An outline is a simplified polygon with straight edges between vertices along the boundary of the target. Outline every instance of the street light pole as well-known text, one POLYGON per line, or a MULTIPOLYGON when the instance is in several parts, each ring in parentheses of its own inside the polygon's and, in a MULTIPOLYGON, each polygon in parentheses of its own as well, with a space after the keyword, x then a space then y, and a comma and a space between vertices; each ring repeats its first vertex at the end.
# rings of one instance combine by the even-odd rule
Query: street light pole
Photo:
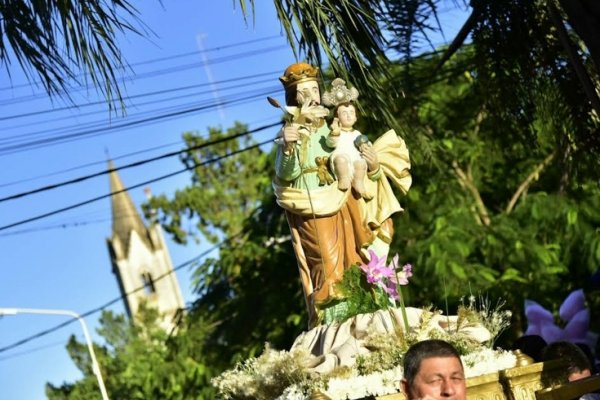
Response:
POLYGON ((95 354, 92 341, 85 321, 79 314, 73 311, 67 310, 41 309, 23 308, 0 308, 0 315, 32 314, 53 315, 59 315, 68 316, 78 320, 81 324, 91 359, 92 365, 92 370, 98 381, 103 400, 109 400, 102 376, 95 354))

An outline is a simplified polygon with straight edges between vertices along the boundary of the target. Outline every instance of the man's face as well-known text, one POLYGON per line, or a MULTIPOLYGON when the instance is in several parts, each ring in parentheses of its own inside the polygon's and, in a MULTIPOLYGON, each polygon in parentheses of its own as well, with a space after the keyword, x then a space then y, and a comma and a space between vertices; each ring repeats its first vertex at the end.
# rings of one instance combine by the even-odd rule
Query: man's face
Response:
POLYGON ((308 94, 310 97, 310 105, 320 105, 320 95, 319 86, 317 81, 308 81, 300 83, 296 86, 297 92, 300 92, 304 94, 308 94))
POLYGON ((410 400, 424 399, 431 400, 441 400, 445 399, 458 400, 466 400, 466 387, 464 373, 462 366, 459 359, 455 357, 434 357, 423 359, 418 372, 414 380, 412 387, 407 387, 408 385, 404 382, 405 389, 410 400))

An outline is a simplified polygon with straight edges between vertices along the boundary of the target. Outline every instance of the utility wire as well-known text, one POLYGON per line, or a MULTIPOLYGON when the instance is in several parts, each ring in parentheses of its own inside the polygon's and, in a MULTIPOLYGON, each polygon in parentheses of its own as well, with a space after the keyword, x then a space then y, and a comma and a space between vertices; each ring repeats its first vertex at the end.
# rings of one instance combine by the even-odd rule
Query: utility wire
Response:
POLYGON ((37 227, 8 232, 0 233, 0 237, 5 237, 36 232, 58 229, 75 228, 93 224, 104 223, 110 221, 120 220, 131 217, 138 214, 116 214, 109 218, 102 218, 93 220, 69 222, 65 222, 52 225, 40 226, 37 227))
MULTIPOLYGON (((246 46, 249 44, 265 41, 280 37, 279 35, 273 35, 267 37, 250 40, 206 49, 205 48, 202 52, 198 50, 185 53, 175 54, 175 55, 152 59, 129 64, 127 68, 150 64, 154 64, 163 61, 169 61, 174 59, 195 56, 203 52, 205 53, 222 50, 235 47, 246 46)), ((8 86, 4 87, 0 87, 0 91, 12 90, 27 87, 38 87, 42 82, 40 81, 35 81, 26 83, 8 86)), ((82 78, 90 73, 82 73, 84 74, 75 75, 74 78, 82 78)))
MULTIPOLYGON (((2 353, 47 335, 76 321, 76 319, 69 319, 69 320, 25 338, 6 346, 0 348, 0 353, 2 353)), ((210 248, 199 255, 181 264, 169 271, 153 279, 157 281, 164 278, 174 272, 198 261, 234 238, 235 236, 225 239, 210 248)), ((80 314, 81 317, 86 317, 101 311, 121 300, 125 300, 129 296, 142 290, 145 290, 146 286, 143 285, 135 289, 111 300, 101 306, 80 314)))
MULTIPOLYGON (((35 111, 18 114, 8 115, 0 117, 0 121, 2 121, 40 115, 44 114, 53 113, 75 109, 80 110, 80 109, 92 106, 105 104, 106 100, 101 100, 86 103, 35 111)), ((171 93, 208 86, 211 85, 208 83, 204 83, 200 84, 190 85, 180 87, 142 93, 123 97, 123 100, 131 100, 163 94, 171 93)), ((267 76, 271 76, 279 71, 268 72, 232 78, 214 82, 216 84, 224 84, 244 80, 267 76)))
MULTIPOLYGON (((106 159, 95 161, 70 167, 64 169, 43 174, 27 178, 23 178, 16 180, 3 183, 0 184, 0 188, 11 186, 40 179, 63 174, 73 171, 83 169, 85 168, 102 164, 106 164, 106 159)), ((126 153, 116 156, 110 156, 111 160, 115 161, 137 155, 174 146, 180 146, 183 142, 179 140, 175 142, 171 142, 135 151, 126 153)), ((272 118, 262 118, 247 123, 251 125, 258 123, 262 123, 271 119, 272 118)))
MULTIPOLYGON (((209 65, 218 64, 236 60, 243 58, 248 58, 288 48, 288 45, 280 45, 262 49, 244 52, 218 58, 212 59, 207 62, 198 62, 161 69, 123 78, 123 81, 129 81, 127 82, 137 81, 158 76, 176 73, 209 65)), ((0 101, 0 105, 20 103, 31 100, 44 97, 44 94, 28 96, 0 101)), ((90 88, 85 87, 81 87, 72 89, 68 93, 69 97, 73 93, 81 92, 90 88)))
POLYGON ((260 143, 214 158, 201 163, 195 163, 192 165, 180 170, 154 178, 115 192, 99 196, 55 210, 42 214, 2 226, 0 226, 0 231, 4 230, 38 220, 83 206, 112 196, 121 193, 153 183, 168 178, 172 177, 192 169, 213 163, 234 155, 257 148, 261 146, 272 142, 272 138, 260 143))
MULTIPOLYGON (((21 151, 44 147, 50 144, 56 144, 81 139, 85 137, 91 137, 109 133, 114 131, 133 126, 141 126, 158 121, 171 119, 180 116, 213 108, 218 104, 212 104, 180 110, 157 116, 150 117, 106 127, 102 127, 94 128, 78 132, 33 141, 17 145, 7 146, 0 148, 0 155, 12 154, 21 151)), ((269 90, 258 94, 221 102, 218 105, 225 105, 240 104, 263 97, 273 93, 280 88, 274 87, 269 90)))
POLYGON ((55 342, 40 346, 20 352, 9 355, 4 357, 0 357, 0 362, 8 360, 14 358, 26 355, 43 350, 47 349, 52 347, 63 346, 65 345, 64 341, 59 341, 61 342, 55 342))
POLYGON ((161 155, 127 164, 119 167, 101 171, 69 180, 54 184, 49 185, 32 190, 0 198, 0 203, 3 202, 20 198, 34 194, 81 182, 114 172, 139 166, 152 162, 171 157, 187 153, 191 151, 198 150, 203 148, 212 146, 244 136, 258 132, 280 125, 280 122, 269 124, 250 130, 228 136, 181 150, 166 153, 161 155))
MULTIPOLYGON (((38 136, 48 133, 56 133, 56 130, 65 127, 47 129, 0 138, 0 143, 7 145, 21 142, 27 138, 38 136)), ((204 91, 191 93, 153 100, 135 104, 135 108, 159 103, 165 103, 174 100, 180 100, 201 95, 210 94, 210 90, 204 91)), ((42 124, 48 126, 48 122, 56 122, 62 120, 69 119, 72 125, 73 116, 70 115, 51 120, 43 120, 23 125, 4 128, 5 131, 9 129, 19 129, 28 125, 37 125, 42 124)), ((272 82, 272 79, 264 79, 258 81, 243 83, 221 88, 222 91, 228 91, 234 89, 238 89, 263 83, 272 82)), ((95 126, 107 124, 106 120, 102 119, 82 124, 78 127, 67 130, 72 132, 85 126, 95 126)), ((165 109, 156 109, 122 117, 122 120, 148 114, 155 114, 165 109)), ((101 110, 78 114, 76 117, 85 117, 98 114, 106 114, 101 110)), ((239 94, 235 93, 227 97, 231 98, 239 94)), ((195 105, 199 102, 187 103, 187 105, 195 105)), ((180 107, 185 105, 170 106, 173 107, 180 107)), ((270 86, 271 89, 276 86, 270 86)), ((260 90, 262 87, 254 90, 260 90)), ((247 91, 242 93, 248 94, 247 91)))

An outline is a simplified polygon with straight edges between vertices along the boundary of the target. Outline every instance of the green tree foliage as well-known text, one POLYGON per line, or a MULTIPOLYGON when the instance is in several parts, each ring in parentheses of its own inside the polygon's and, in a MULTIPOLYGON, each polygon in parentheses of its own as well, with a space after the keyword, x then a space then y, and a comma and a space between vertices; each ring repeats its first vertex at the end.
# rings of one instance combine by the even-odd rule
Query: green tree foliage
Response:
MULTIPOLYGON (((576 122, 560 91, 547 80, 540 80, 529 97, 535 102, 529 124, 518 126, 501 123, 482 100, 489 93, 474 69, 464 69, 474 55, 467 50, 451 60, 449 67, 457 72, 407 95, 396 106, 405 121, 411 121, 413 132, 427 136, 430 146, 425 149, 408 144, 412 152, 414 182, 406 200, 406 214, 398 223, 394 245, 405 261, 415 264, 415 278, 410 291, 412 304, 434 303, 443 308, 445 299, 453 302, 470 292, 486 291, 493 298, 504 298, 515 313, 512 333, 517 334, 523 328, 520 311, 526 297, 540 302, 555 310, 572 289, 585 288, 593 305, 597 303, 588 279, 600 263, 598 230, 600 226, 598 174, 593 171, 597 162, 581 149, 574 151, 563 139, 576 130, 576 122), (573 162, 574 152, 580 153, 577 162, 573 162), (533 132, 533 143, 528 133, 533 132)), ((411 65, 415 76, 427 71, 435 58, 421 60, 411 65)))
MULTIPOLYGON (((95 345, 95 350, 104 379, 109 398, 116 399, 170 399, 175 400, 212 398, 213 391, 209 383, 211 370, 204 363, 202 354, 204 338, 211 327, 207 324, 200 323, 192 327, 181 326, 176 335, 169 335, 156 325, 156 311, 146 309, 141 312, 142 317, 134 326, 121 315, 115 315, 111 312, 104 312, 101 318, 99 332, 106 342, 103 346, 95 345)), ((49 400, 85 400, 102 399, 96 378, 92 371, 87 345, 71 337, 67 347, 69 353, 75 364, 83 374, 83 378, 74 383, 65 383, 60 386, 47 385, 46 392, 49 400)))
POLYGON ((121 0, 34 1, 10 0, 0 2, 0 62, 7 67, 11 64, 11 57, 15 58, 27 76, 32 80, 40 79, 49 94, 58 94, 68 98, 66 91, 74 81, 90 79, 105 95, 108 101, 122 99, 118 73, 125 66, 117 41, 118 34, 133 33, 140 34, 142 26, 135 8, 130 2, 121 0), (81 71, 85 75, 77 75, 81 71))
POLYGON ((199 297, 191 312, 191 319, 209 317, 215 328, 207 339, 211 350, 206 355, 216 369, 226 369, 234 362, 260 352, 267 341, 280 348, 288 347, 294 338, 307 324, 296 262, 289 241, 289 231, 283 212, 275 203, 271 185, 274 155, 257 148, 241 151, 256 145, 247 135, 239 139, 224 141, 215 146, 200 147, 205 144, 246 132, 247 126, 237 123, 225 132, 212 127, 205 138, 198 133, 185 133, 184 138, 188 148, 199 147, 182 157, 182 162, 191 170, 191 185, 177 191, 172 198, 162 195, 151 199, 146 209, 155 209, 166 230, 183 243, 190 235, 200 240, 199 235, 214 243, 221 241, 218 258, 209 258, 196 268, 194 276, 195 290, 199 297), (221 161, 196 167, 199 163, 217 158, 221 161), (181 228, 193 220, 194 228, 187 230, 181 228), (222 157, 237 152, 232 156, 222 157))
MULTIPOLYGON (((571 289, 585 288, 591 310, 600 309, 599 298, 587 279, 600 263, 600 189, 597 183, 596 160, 582 156, 577 163, 567 161, 574 154, 562 148, 563 138, 575 129, 571 110, 562 99, 562 93, 548 81, 541 80, 529 97, 536 102, 530 124, 521 128, 534 136, 506 134, 519 126, 507 127, 499 123, 482 100, 487 93, 470 61, 474 51, 467 49, 449 60, 448 73, 410 92, 389 107, 403 121, 409 121, 407 140, 413 162, 414 185, 402 202, 407 212, 395 219, 396 229, 392 250, 414 265, 414 277, 404 292, 408 305, 445 307, 446 301, 452 313, 461 296, 484 293, 492 300, 502 298, 514 313, 512 336, 523 332, 522 303, 528 297, 555 311, 571 289), (425 136, 429 147, 420 147, 414 136, 425 136)), ((215 398, 208 380, 239 361, 260 353, 268 341, 276 348, 288 348, 296 336, 305 329, 307 317, 285 215, 274 199, 270 184, 275 154, 254 148, 197 168, 199 163, 254 146, 252 139, 237 139, 190 151, 182 160, 191 170, 191 184, 170 198, 164 195, 152 199, 145 209, 158 211, 158 217, 177 240, 200 236, 219 244, 218 256, 195 266, 195 286, 198 297, 178 334, 170 338, 149 328, 148 322, 134 328, 111 314, 103 316, 102 333, 108 345, 97 349, 113 398, 215 398)), ((98 394, 84 346, 73 341, 68 348, 85 377, 77 383, 48 388, 50 399, 89 399, 98 394)), ((237 124, 226 132, 213 128, 207 137, 189 133, 184 136, 189 148, 247 131, 245 125, 237 124)), ((436 57, 422 57, 410 64, 411 74, 423 83, 436 57)), ((386 129, 367 115, 360 122, 373 139, 386 129)), ((394 78, 387 83, 395 86, 406 77, 404 64, 389 72, 394 78)))
POLYGON ((160 210, 160 220, 168 233, 172 233, 178 242, 185 243, 190 233, 199 240, 198 232, 213 244, 219 241, 220 237, 232 237, 240 231, 244 221, 258 208, 260 197, 270 188, 270 178, 267 173, 269 160, 259 148, 241 152, 245 148, 257 144, 247 135, 243 135, 248 129, 245 124, 237 123, 225 132, 220 129, 210 127, 207 136, 202 136, 197 132, 184 133, 183 137, 187 148, 195 148, 182 156, 181 161, 192 173, 192 185, 177 191, 171 199, 164 195, 153 198, 145 208, 146 212, 151 208, 160 210), (194 227, 187 230, 183 228, 183 222, 194 221, 194 227), (242 140, 223 140, 238 135, 242 135, 242 140), (223 157, 236 152, 240 153, 230 157, 223 157), (209 144, 219 141, 216 145, 209 144))
POLYGON ((334 1, 287 0, 274 2, 289 39, 312 62, 321 63, 321 57, 325 56, 336 76, 341 76, 363 90, 364 97, 377 113, 373 114, 391 126, 397 126, 395 114, 388 109, 400 97, 399 88, 405 93, 415 89, 415 78, 410 67, 404 70, 403 85, 388 85, 392 61, 402 60, 410 63, 417 51, 422 52, 425 45, 432 43, 441 30, 439 19, 444 9, 461 8, 471 14, 449 48, 439 52, 427 71, 428 81, 447 74, 447 66, 439 68, 470 36, 474 52, 468 68, 477 74, 477 82, 486 89, 486 95, 477 99, 485 109, 490 121, 504 126, 504 136, 521 135, 531 147, 535 144, 537 131, 533 126, 535 115, 547 106, 533 98, 545 80, 557 91, 572 117, 574 129, 562 137, 561 150, 575 153, 584 149, 597 155, 600 149, 599 126, 600 101, 597 94, 600 68, 600 6, 589 0, 563 1, 555 0, 507 1, 485 0, 462 2, 411 0, 338 0, 334 1))

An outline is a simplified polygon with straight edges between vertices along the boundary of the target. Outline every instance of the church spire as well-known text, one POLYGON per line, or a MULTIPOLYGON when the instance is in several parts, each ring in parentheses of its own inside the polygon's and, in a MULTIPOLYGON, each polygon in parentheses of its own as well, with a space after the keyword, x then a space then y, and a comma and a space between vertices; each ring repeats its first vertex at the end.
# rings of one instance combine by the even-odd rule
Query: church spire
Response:
POLYGON ((108 165, 111 196, 112 214, 112 227, 113 237, 116 236, 120 241, 126 254, 129 244, 129 240, 132 231, 135 231, 146 244, 152 247, 149 239, 147 230, 131 198, 125 188, 114 166, 112 160, 108 160, 108 165))
POLYGON ((146 227, 143 221, 117 172, 112 161, 108 161, 110 189, 112 196, 112 234, 107 240, 107 244, 114 273, 115 273, 127 313, 134 322, 143 303, 158 310, 161 316, 158 322, 167 331, 171 331, 176 325, 173 319, 184 306, 184 301, 168 250, 162 234, 160 226, 153 218, 146 227))

